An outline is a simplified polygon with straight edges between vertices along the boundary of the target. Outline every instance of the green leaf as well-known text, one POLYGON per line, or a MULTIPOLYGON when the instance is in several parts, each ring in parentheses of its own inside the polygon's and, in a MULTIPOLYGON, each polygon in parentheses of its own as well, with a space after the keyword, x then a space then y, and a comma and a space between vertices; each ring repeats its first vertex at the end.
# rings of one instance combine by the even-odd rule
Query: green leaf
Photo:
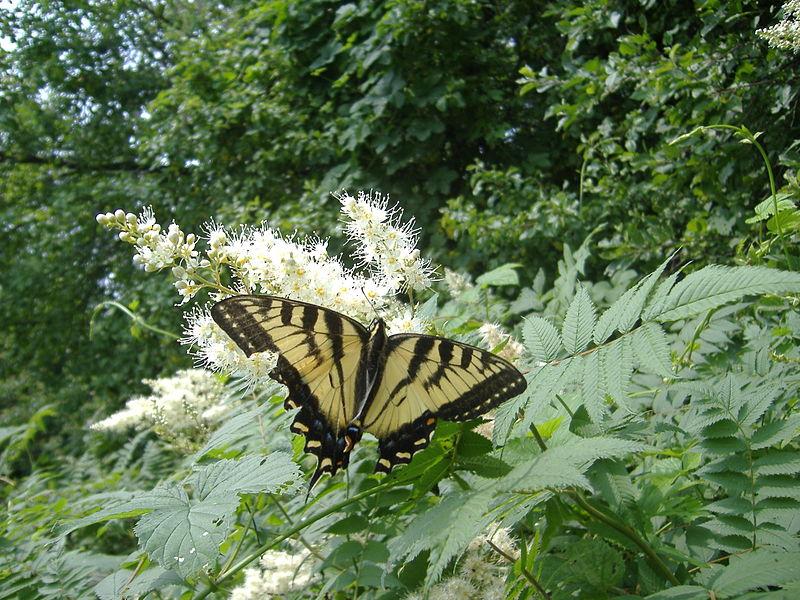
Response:
POLYGON ((646 322, 629 336, 632 352, 639 364, 640 369, 663 377, 674 377, 666 333, 658 323, 646 322))
POLYGON ((585 357, 581 357, 583 362, 584 370, 582 381, 583 392, 582 397, 584 405, 590 417, 594 423, 601 423, 608 411, 605 406, 606 398, 606 390, 605 373, 603 355, 600 351, 596 351, 585 357))
POLYGON ((760 449, 782 444, 796 437, 800 431, 800 414, 795 414, 783 420, 770 422, 763 425, 756 429, 751 438, 751 448, 756 449, 760 449))
POLYGON ((494 269, 476 278, 476 284, 483 286, 500 286, 519 285, 519 277, 516 270, 523 265, 514 263, 508 263, 494 269))
POLYGON ((356 533, 368 529, 370 524, 369 520, 364 515, 352 515, 340 519, 331 525, 325 532, 337 535, 346 535, 356 533))
POLYGON ((754 468, 759 475, 767 475, 792 474, 800 472, 800 452, 780 451, 776 450, 768 455, 760 457, 754 461, 754 468))
POLYGON ((175 572, 166 570, 156 565, 152 566, 137 574, 132 569, 121 569, 110 574, 97 584, 94 591, 101 600, 117 600, 121 598, 127 598, 142 597, 154 590, 160 590, 171 585, 187 586, 186 582, 178 576, 175 572))
POLYGON ((595 323, 595 307, 586 289, 582 285, 577 292, 567 311, 562 330, 563 343, 568 354, 574 355, 585 349, 592 337, 592 333, 595 323))
POLYGON ((296 488, 302 482, 302 472, 287 453, 276 452, 265 456, 261 454, 252 454, 236 460, 227 459, 218 461, 208 466, 194 468, 195 472, 189 480, 195 488, 195 494, 198 499, 212 501, 220 499, 224 502, 234 495, 244 493, 274 493, 296 488))
POLYGON ((656 270, 645 277, 637 284, 622 295, 598 318, 593 334, 593 339, 596 344, 604 343, 616 330, 623 334, 629 331, 640 316, 646 302, 653 288, 658 282, 661 275, 673 256, 669 256, 656 270))
POLYGON ((187 577, 202 569, 214 567, 220 555, 219 546, 226 538, 232 522, 232 516, 238 505, 238 497, 234 494, 228 498, 205 502, 191 502, 183 489, 173 484, 164 484, 153 490, 149 496, 153 511, 143 516, 134 528, 142 549, 163 568, 176 572, 182 577, 187 577))
POLYGON ((707 311, 750 295, 776 294, 793 292, 800 293, 800 273, 783 271, 766 267, 746 266, 737 267, 709 266, 690 274, 671 289, 660 311, 651 317, 662 322, 687 318, 707 311))
POLYGON ((444 498, 439 504, 420 514, 408 525, 402 535, 389 541, 389 547, 393 560, 398 562, 411 560, 424 551, 430 551, 428 571, 425 584, 430 585, 435 582, 450 560, 462 552, 473 538, 477 536, 490 522, 490 518, 485 515, 495 493, 494 487, 489 486, 482 489, 454 493, 444 498))
POLYGON ((547 320, 538 316, 530 316, 524 319, 522 333, 526 348, 535 362, 541 362, 548 363, 555 359, 561 346, 561 338, 555 326, 547 320))
POLYGON ((799 579, 797 567, 800 562, 800 552, 787 552, 779 553, 766 549, 758 549, 752 552, 738 556, 732 556, 728 566, 711 578, 707 586, 719 596, 734 596, 750 590, 769 586, 778 587, 785 583, 799 579))
POLYGON ((493 451, 493 445, 490 439, 471 430, 466 430, 461 433, 458 441, 457 454, 461 457, 474 457, 484 455, 493 451))
POLYGON ((680 585, 646 596, 646 600, 708 600, 708 592, 706 588, 698 586, 688 585, 680 585))
POLYGON ((628 400, 628 390, 630 385, 634 361, 631 345, 630 336, 625 336, 615 340, 600 352, 604 353, 603 363, 607 392, 616 403, 623 408, 630 411, 628 400))
POLYGON ((480 456, 458 458, 455 466, 457 470, 469 471, 481 477, 488 478, 496 478, 501 477, 507 474, 511 471, 511 466, 500 459, 493 456, 484 455, 480 456))

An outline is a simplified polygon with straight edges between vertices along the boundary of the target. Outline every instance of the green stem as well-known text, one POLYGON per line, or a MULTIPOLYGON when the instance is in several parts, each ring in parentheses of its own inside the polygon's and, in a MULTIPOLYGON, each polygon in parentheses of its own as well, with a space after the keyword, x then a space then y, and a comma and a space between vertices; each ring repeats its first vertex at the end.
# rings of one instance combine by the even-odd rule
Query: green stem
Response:
POLYGON ((375 486, 338 503, 309 518, 301 521, 288 529, 269 542, 265 543, 232 566, 210 583, 208 587, 200 592, 194 600, 201 600, 206 597, 219 586, 276 545, 307 527, 357 501, 397 485, 396 481, 389 481, 375 486))
POLYGON ((580 491, 575 491, 570 494, 579 506, 593 517, 611 527, 628 538, 636 544, 646 556, 651 566, 673 585, 680 585, 679 581, 648 543, 640 537, 635 530, 603 512, 591 505, 580 491))
POLYGON ((165 330, 149 324, 138 315, 125 306, 115 301, 105 301, 98 304, 94 309, 90 322, 90 338, 93 332, 94 322, 97 315, 103 307, 108 306, 119 309, 130 317, 133 322, 140 327, 171 338, 177 340, 180 336, 176 333, 165 330))

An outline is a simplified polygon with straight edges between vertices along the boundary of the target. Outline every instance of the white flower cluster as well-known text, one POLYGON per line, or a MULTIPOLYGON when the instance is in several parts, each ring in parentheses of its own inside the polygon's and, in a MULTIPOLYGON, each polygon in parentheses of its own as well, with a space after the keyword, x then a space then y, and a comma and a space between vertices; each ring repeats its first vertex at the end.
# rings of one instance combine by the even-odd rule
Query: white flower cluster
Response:
POLYGON ((756 34, 767 41, 769 45, 773 47, 787 50, 800 51, 800 0, 788 0, 782 5, 783 19, 771 27, 756 30, 756 34))
POLYGON ((269 550, 262 556, 258 567, 245 569, 245 582, 231 592, 230 600, 264 600, 269 599, 271 595, 280 595, 298 591, 307 587, 313 578, 313 567, 310 555, 307 551, 303 550, 293 554, 275 550, 269 550))
POLYGON ((524 354, 525 350, 524 346, 518 341, 512 338, 509 334, 504 331, 500 325, 492 323, 484 323, 478 331, 482 341, 489 350, 492 350, 505 342, 505 346, 498 353, 498 355, 510 361, 516 360, 524 354))
MULTIPOLYGON (((502 600, 506 599, 505 588, 505 580, 509 567, 508 559, 500 555, 494 547, 501 550, 505 555, 516 558, 517 544, 509 534, 509 530, 493 525, 471 542, 460 562, 457 574, 442 581, 431 588, 427 600, 502 600)), ((405 600, 422 600, 423 596, 419 591, 406 596, 405 600)))
POLYGON ((445 268, 444 273, 444 281, 452 296, 455 300, 464 293, 474 287, 468 275, 467 275, 445 268))
POLYGON ((152 209, 147 207, 138 216, 119 209, 114 212, 102 213, 96 216, 97 222, 109 228, 120 230, 119 237, 122 241, 133 244, 137 250, 132 261, 149 273, 171 266, 176 280, 174 285, 186 302, 202 287, 193 280, 193 276, 197 269, 210 266, 209 260, 198 260, 198 252, 194 249, 198 238, 193 234, 185 235, 178 225, 171 223, 165 233, 156 221, 152 209))
POLYGON ((393 292, 405 289, 419 290, 430 286, 433 271, 429 261, 421 259, 419 251, 416 247, 419 230, 414 227, 413 218, 402 225, 402 213, 397 206, 388 207, 388 197, 374 192, 366 193, 361 190, 356 198, 346 192, 336 195, 341 204, 343 213, 346 218, 345 230, 348 235, 357 245, 356 257, 361 260, 361 265, 371 270, 372 277, 393 292))
MULTIPOLYGON (((345 267, 342 261, 328 255, 326 242, 315 238, 296 240, 264 225, 232 231, 212 222, 205 227, 206 250, 203 258, 195 248, 197 239, 193 234, 185 235, 174 222, 165 234, 156 221, 151 209, 147 208, 138 216, 121 210, 97 215, 97 222, 110 228, 120 230, 119 238, 136 247, 135 262, 149 271, 170 268, 178 291, 185 302, 204 286, 215 291, 212 297, 218 299, 238 293, 260 293, 281 296, 325 306, 365 322, 375 319, 377 309, 387 323, 390 334, 423 332, 428 326, 395 298, 403 289, 419 289, 430 284, 432 271, 428 262, 421 259, 416 248, 417 235, 411 222, 400 224, 401 211, 396 207, 387 208, 386 199, 379 194, 358 193, 358 199, 343 193, 336 196, 341 202, 346 232, 355 246, 355 254, 366 274, 345 267), (222 285, 222 271, 228 268, 234 287, 222 285)), ((196 309, 189 313, 182 343, 192 346, 199 363, 214 370, 232 373, 251 385, 265 380, 276 358, 262 352, 248 358, 213 321, 207 309, 196 309)))
POLYGON ((173 440, 178 435, 186 436, 204 431, 210 423, 214 421, 230 407, 224 403, 224 387, 212 373, 202 369, 190 369, 176 372, 174 376, 144 381, 154 391, 150 396, 135 397, 128 401, 125 408, 109 417, 90 426, 94 430, 103 431, 124 432, 131 428, 141 429, 152 426, 158 432, 168 432, 168 436, 173 440))

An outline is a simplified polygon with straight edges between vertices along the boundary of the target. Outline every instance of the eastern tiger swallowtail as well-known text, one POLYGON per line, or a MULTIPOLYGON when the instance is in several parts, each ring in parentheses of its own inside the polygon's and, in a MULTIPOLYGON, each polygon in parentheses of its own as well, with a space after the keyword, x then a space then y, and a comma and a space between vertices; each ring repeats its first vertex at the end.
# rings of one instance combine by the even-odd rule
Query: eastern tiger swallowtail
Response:
POLYGON ((270 377, 288 387, 285 409, 299 408, 290 430, 305 437, 305 451, 317 457, 317 466, 309 484, 313 486, 323 473, 333 474, 348 465, 350 452, 365 431, 379 439, 379 457, 374 471, 387 473, 397 464, 409 463, 413 455, 428 446, 438 418, 453 421, 465 421, 476 417, 525 390, 527 384, 521 373, 509 362, 491 353, 473 346, 430 335, 410 334, 387 335, 384 321, 376 318, 370 330, 352 318, 321 306, 274 296, 240 295, 221 300, 212 307, 211 314, 216 322, 248 356, 258 352, 269 351, 278 355, 276 367, 270 372, 270 377))

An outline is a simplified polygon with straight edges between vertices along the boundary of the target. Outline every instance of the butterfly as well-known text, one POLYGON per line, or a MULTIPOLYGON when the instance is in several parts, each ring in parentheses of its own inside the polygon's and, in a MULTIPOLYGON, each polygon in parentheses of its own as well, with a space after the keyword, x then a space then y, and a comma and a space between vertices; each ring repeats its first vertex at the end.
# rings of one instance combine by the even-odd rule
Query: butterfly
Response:
POLYGON ((408 464, 415 454, 428 446, 438 418, 450 421, 469 421, 524 391, 527 385, 525 378, 512 364, 500 357, 474 346, 431 335, 405 334, 387 335, 385 322, 377 317, 369 329, 351 317, 321 306, 275 296, 237 295, 217 302, 211 309, 212 318, 247 355, 266 351, 277 354, 277 364, 268 375, 289 389, 284 404, 286 409, 299 409, 290 428, 293 433, 305 436, 305 451, 317 457, 317 467, 309 482, 311 488, 324 473, 332 475, 348 465, 350 452, 366 431, 379 440, 379 455, 374 471, 389 473, 396 464, 408 464))

